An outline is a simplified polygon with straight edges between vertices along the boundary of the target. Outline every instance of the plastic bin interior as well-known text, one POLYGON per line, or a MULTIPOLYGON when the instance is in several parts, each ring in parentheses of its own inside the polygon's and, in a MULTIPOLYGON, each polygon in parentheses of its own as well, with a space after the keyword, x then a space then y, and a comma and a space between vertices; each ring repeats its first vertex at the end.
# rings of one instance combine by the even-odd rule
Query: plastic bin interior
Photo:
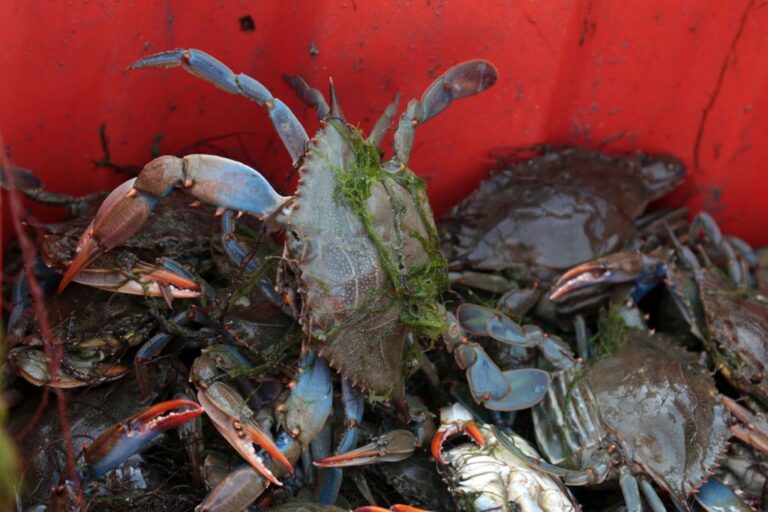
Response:
MULTIPOLYGON (((411 167, 428 180, 430 195, 438 215, 472 190, 493 165, 488 152, 499 148, 540 143, 579 145, 615 152, 634 151, 673 153, 686 162, 691 177, 672 202, 711 211, 726 230, 758 245, 768 243, 764 204, 768 189, 763 169, 768 157, 768 8, 754 0, 707 0, 622 2, 594 1, 391 1, 215 2, 193 1, 139 2, 124 1, 74 2, 55 0, 48 2, 4 2, 0 8, 0 132, 13 163, 36 171, 51 190, 78 194, 110 188, 127 178, 121 173, 93 166, 103 155, 98 128, 105 126, 113 163, 140 166, 151 159, 152 150, 173 154, 193 152, 223 153, 254 165, 278 184, 291 165, 264 112, 257 105, 225 93, 177 69, 128 71, 126 66, 143 55, 177 47, 196 47, 212 54, 236 71, 250 73, 288 103, 312 132, 318 122, 281 80, 282 74, 299 74, 323 91, 332 75, 347 118, 367 130, 398 90, 405 99, 418 96, 437 74, 464 58, 488 58, 499 68, 500 82, 485 94, 459 103, 418 130, 411 167)), ((6 210, 3 238, 10 236, 6 210)))

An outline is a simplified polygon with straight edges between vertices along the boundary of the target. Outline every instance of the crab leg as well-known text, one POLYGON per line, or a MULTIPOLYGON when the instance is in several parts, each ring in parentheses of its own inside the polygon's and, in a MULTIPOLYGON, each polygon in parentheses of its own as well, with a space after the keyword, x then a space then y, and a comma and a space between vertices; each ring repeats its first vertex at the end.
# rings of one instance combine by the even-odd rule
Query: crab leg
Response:
POLYGON ((76 215, 86 210, 93 196, 88 196, 79 198, 65 194, 48 191, 44 189, 42 181, 31 171, 18 167, 0 167, 0 187, 9 190, 16 190, 34 201, 44 204, 54 206, 60 206, 68 208, 71 214, 76 215))
POLYGON ((398 92, 391 103, 386 108, 374 125, 368 137, 368 141, 369 141, 379 147, 383 138, 383 137, 392 124, 397 114, 397 109, 400 99, 400 93, 398 92))
POLYGON ((401 118, 394 136, 394 155, 391 161, 385 164, 385 168, 395 171, 406 167, 412 149, 416 126, 427 121, 447 108, 453 101, 477 94, 492 86, 497 81, 498 75, 496 69, 490 62, 483 60, 469 60, 461 63, 449 69, 429 86, 422 96, 421 100, 411 100, 401 118))
POLYGON ((665 512, 666 510, 660 497, 649 481, 645 479, 639 480, 640 489, 652 512, 665 512))
POLYGON ((278 134, 289 153, 294 164, 303 156, 309 138, 305 130, 291 110, 280 100, 273 97, 271 93, 263 84, 243 73, 236 74, 227 66, 207 53, 194 49, 175 49, 154 54, 134 62, 128 69, 152 67, 163 67, 168 68, 180 66, 188 72, 204 80, 229 93, 246 97, 266 109, 278 134))
POLYGON ((627 512, 642 512, 642 507, 638 483, 637 479, 632 475, 628 467, 622 466, 620 469, 620 475, 619 480, 620 486, 627 510, 627 512))
MULTIPOLYGON (((260 262, 255 258, 248 258, 249 252, 246 246, 238 241, 235 236, 235 225, 232 211, 228 210, 221 216, 222 235, 221 238, 224 250, 228 256, 234 263, 250 273, 258 272, 262 268, 260 262)), ((271 302, 282 310, 286 315, 291 316, 293 315, 291 308, 276 291, 273 283, 267 279, 259 279, 258 284, 259 289, 264 296, 271 302)))
POLYGON ((605 481, 609 473, 609 465, 604 461, 599 461, 589 468, 582 470, 569 470, 553 464, 551 464, 540 458, 532 458, 515 445, 514 441, 497 427, 493 424, 490 427, 494 435, 504 447, 520 458, 526 461, 529 466, 540 470, 551 475, 561 478, 566 485, 573 486, 595 485, 605 481))
POLYGON ((259 216, 271 215, 289 199, 278 194, 259 172, 236 161, 212 155, 189 155, 183 158, 165 156, 157 158, 146 165, 137 178, 126 181, 112 192, 101 205, 94 219, 79 240, 76 256, 65 273, 59 287, 60 292, 83 269, 102 253, 117 247, 141 229, 160 198, 167 196, 175 188, 179 187, 199 201, 214 205, 220 208, 240 211, 259 216))
POLYGON ((743 442, 764 453, 768 454, 768 421, 754 414, 734 400, 729 397, 723 396, 723 403, 731 413, 740 423, 731 426, 731 431, 734 436, 743 442))
MULTIPOLYGON (((341 454, 347 453, 357 445, 359 432, 358 425, 362 419, 365 402, 365 398, 361 390, 355 388, 348 379, 342 379, 342 396, 345 424, 346 428, 341 437, 336 453, 341 454)), ((331 505, 336 501, 341 484, 343 474, 341 469, 336 467, 327 467, 320 473, 315 502, 331 505)))
POLYGON ((161 432, 177 426, 202 414, 204 410, 196 402, 185 400, 173 400, 157 404, 137 414, 110 427, 97 438, 85 451, 85 459, 87 463, 87 470, 89 478, 96 479, 115 467, 132 455, 140 451, 152 442, 161 432))
POLYGON ((692 240, 697 240, 699 232, 703 232, 722 253, 726 257, 729 278, 740 287, 749 287, 749 268, 747 263, 741 260, 733 246, 727 237, 723 236, 721 231, 716 222, 708 212, 701 212, 694 217, 689 228, 689 238, 692 240))

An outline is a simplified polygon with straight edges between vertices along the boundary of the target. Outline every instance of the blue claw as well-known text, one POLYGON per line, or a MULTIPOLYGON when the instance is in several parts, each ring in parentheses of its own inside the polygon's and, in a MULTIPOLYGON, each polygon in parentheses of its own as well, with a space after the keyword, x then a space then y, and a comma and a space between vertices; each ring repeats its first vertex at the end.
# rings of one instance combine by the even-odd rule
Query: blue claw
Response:
POLYGON ((305 448, 323 427, 331 411, 332 405, 332 385, 330 371, 327 363, 324 359, 317 356, 315 352, 307 351, 301 356, 298 377, 286 402, 278 408, 283 413, 281 421, 286 431, 305 448))
POLYGON ((457 310, 457 317, 464 328, 470 335, 490 337, 502 343, 524 347, 533 347, 537 345, 537 340, 530 338, 522 327, 498 310, 474 304, 464 304, 457 310))
POLYGON ((157 158, 145 166, 134 185, 135 189, 160 197, 167 195, 175 187, 183 185, 185 191, 199 201, 221 208, 245 212, 261 217, 267 216, 273 213, 288 199, 278 194, 269 183, 259 172, 248 166, 239 162, 218 156, 197 154, 179 158, 168 156, 157 158))
POLYGON ((753 509, 741 500, 732 489, 715 478, 711 476, 708 481, 698 489, 698 493, 695 496, 696 503, 708 512, 722 511, 729 512, 748 512, 753 509))
POLYGON ((132 455, 147 447, 161 432, 177 426, 202 414, 203 410, 198 403, 188 400, 173 400, 154 405, 146 410, 112 426, 95 439, 93 443, 85 449, 86 471, 88 478, 95 479, 100 477, 123 462, 132 455))
POLYGON ((489 409, 500 411, 515 411, 529 408, 540 402, 545 396, 547 392, 549 384, 549 374, 543 370, 533 369, 518 369, 503 372, 504 377, 511 391, 507 396, 496 400, 492 399, 485 401, 483 405, 489 409))
POLYGON ((227 92, 245 97, 256 102, 267 110, 274 126, 295 164, 304 153, 309 137, 300 122, 285 104, 273 97, 270 91, 258 81, 244 74, 236 74, 227 66, 207 53, 194 49, 176 49, 155 54, 141 59, 132 64, 129 69, 152 67, 181 67, 190 73, 206 81, 227 92))
MULTIPOLYGON (((356 447, 358 439, 359 425, 362 419, 365 402, 363 393, 352 385, 348 379, 342 379, 342 397, 344 409, 344 416, 346 427, 336 450, 336 455, 348 452, 356 447)), ((341 484, 343 472, 340 468, 326 468, 321 473, 315 501, 321 504, 329 505, 335 503, 341 484)))
POLYGON ((471 343, 456 347, 456 359, 460 367, 466 368, 467 381, 474 400, 492 410, 505 411, 514 411, 531 407, 543 399, 546 394, 549 382, 549 377, 547 372, 535 369, 525 369, 502 372, 483 349, 477 344, 471 343))

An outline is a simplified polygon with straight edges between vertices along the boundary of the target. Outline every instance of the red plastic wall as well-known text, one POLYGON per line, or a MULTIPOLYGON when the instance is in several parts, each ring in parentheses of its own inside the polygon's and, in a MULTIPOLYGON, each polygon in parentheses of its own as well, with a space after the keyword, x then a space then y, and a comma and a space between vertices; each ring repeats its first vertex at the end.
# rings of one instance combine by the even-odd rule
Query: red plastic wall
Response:
POLYGON ((316 125, 314 117, 281 82, 282 73, 300 74, 319 88, 333 75, 347 118, 368 129, 396 91, 415 97, 443 70, 465 58, 489 58, 499 68, 500 82, 484 95, 460 103, 419 129, 411 167, 429 180, 430 195, 439 214, 472 189, 490 168, 489 149, 542 142, 602 146, 609 151, 637 150, 674 153, 687 163, 691 177, 673 201, 713 212, 725 229, 758 245, 768 242, 763 205, 768 189, 763 167, 768 158, 768 9, 766 3, 747 0, 544 1, 260 1, 256 2, 128 1, 74 2, 0 2, 0 130, 14 164, 38 171, 50 189, 77 194, 112 187, 126 178, 112 171, 94 168, 92 161, 101 157, 97 127, 104 122, 111 140, 112 159, 117 163, 141 165, 150 159, 150 147, 157 136, 162 153, 218 150, 210 147, 189 148, 197 141, 234 133, 215 142, 277 179, 291 164, 259 106, 224 93, 178 70, 125 70, 133 60, 153 52, 178 47, 203 48, 235 69, 255 76, 293 107, 312 130, 316 125), (243 32, 238 19, 251 15, 256 29, 243 32), (319 54, 310 55, 313 43, 319 54))

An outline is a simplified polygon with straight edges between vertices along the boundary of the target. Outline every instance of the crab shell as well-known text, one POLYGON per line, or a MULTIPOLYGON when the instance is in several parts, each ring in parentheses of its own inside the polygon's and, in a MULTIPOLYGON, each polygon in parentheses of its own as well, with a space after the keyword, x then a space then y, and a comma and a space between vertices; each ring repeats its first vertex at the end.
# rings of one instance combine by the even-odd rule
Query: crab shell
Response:
POLYGON ((717 343, 717 347, 708 347, 717 352, 718 365, 724 376, 736 387, 757 399, 763 406, 768 407, 768 330, 768 305, 749 298, 735 289, 725 276, 715 269, 702 269, 697 275, 701 301, 706 319, 707 338, 717 343))
POLYGON ((716 467, 727 446, 729 416, 716 391, 712 378, 698 363, 694 355, 675 345, 674 340, 638 331, 630 331, 625 347, 613 356, 602 360, 589 368, 585 378, 596 397, 605 428, 617 438, 634 474, 645 473, 682 503, 686 502, 687 497, 703 484, 716 467))
POLYGON ((636 235, 635 218, 642 214, 649 202, 662 196, 681 182, 685 174, 682 164, 671 157, 638 155, 623 157, 612 157, 600 153, 575 149, 567 149, 542 155, 500 171, 487 179, 447 216, 451 221, 444 224, 453 246, 452 268, 458 265, 464 269, 495 271, 510 269, 525 272, 531 270, 545 279, 551 278, 552 271, 562 271, 582 262, 618 250, 636 235))
POLYGON ((306 334, 335 369, 358 385, 383 399, 404 399, 406 338, 410 332, 436 336, 442 325, 438 296, 447 286, 446 263, 439 249, 433 216, 421 181, 407 169, 392 174, 381 169, 379 150, 371 143, 364 140, 358 130, 341 121, 332 120, 324 124, 314 137, 301 168, 296 196, 277 219, 287 233, 278 286, 285 293, 295 292, 297 313, 306 334))

